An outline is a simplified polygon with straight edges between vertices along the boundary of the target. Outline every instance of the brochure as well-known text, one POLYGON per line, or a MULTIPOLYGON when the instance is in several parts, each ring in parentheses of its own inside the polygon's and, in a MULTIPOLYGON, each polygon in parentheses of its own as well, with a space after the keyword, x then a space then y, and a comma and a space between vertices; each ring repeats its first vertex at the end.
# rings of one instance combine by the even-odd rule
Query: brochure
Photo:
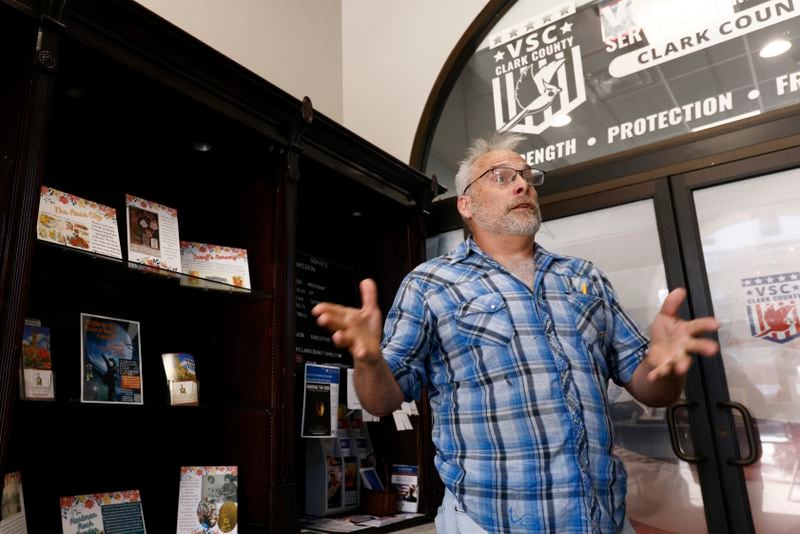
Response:
POLYGON ((37 235, 40 240, 120 259, 122 258, 116 210, 112 208, 42 185, 37 225, 37 235))
POLYGON ((398 510, 402 512, 417 512, 418 504, 418 493, 417 489, 418 479, 418 467, 414 465, 395 464, 392 466, 391 483, 392 488, 398 496, 398 510))
POLYGON ((339 367, 306 364, 305 369, 303 407, 301 429, 301 437, 318 438, 336 437, 337 421, 337 414, 333 407, 338 407, 339 367))
POLYGON ((193 355, 186 353, 163 353, 162 360, 168 383, 168 387, 170 395, 170 403, 173 405, 198 405, 198 386, 195 368, 195 360, 193 355))
POLYGON ((139 322, 128 320, 81 313, 81 352, 82 356, 81 375, 81 401, 89 403, 106 403, 143 404, 142 389, 142 369, 139 322))
POLYGON ((21 369, 22 387, 22 398, 30 400, 54 400, 55 396, 54 389, 54 378, 50 346, 50 329, 27 320, 24 326, 22 345, 22 365, 21 369))
POLYGON ((180 241, 182 272, 192 277, 181 280, 182 285, 188 285, 212 288, 220 288, 218 284, 205 283, 206 281, 217 282, 238 288, 245 289, 251 289, 247 250, 238 248, 192 242, 180 241))
POLYGON ((126 199, 128 238, 128 258, 130 262, 137 263, 170 271, 181 272, 181 259, 179 238, 177 210, 127 194, 126 199))
POLYGON ((145 534, 145 528, 140 495, 138 490, 61 497, 60 502, 63 534, 88 534, 92 533, 109 534, 145 534))
POLYGON ((185 466, 181 468, 177 528, 179 534, 194 534, 199 532, 205 534, 236 534, 238 530, 238 466, 185 466))
POLYGON ((0 510, 0 534, 27 534, 27 529, 20 471, 5 474, 3 482, 2 501, 2 507, 0 510))

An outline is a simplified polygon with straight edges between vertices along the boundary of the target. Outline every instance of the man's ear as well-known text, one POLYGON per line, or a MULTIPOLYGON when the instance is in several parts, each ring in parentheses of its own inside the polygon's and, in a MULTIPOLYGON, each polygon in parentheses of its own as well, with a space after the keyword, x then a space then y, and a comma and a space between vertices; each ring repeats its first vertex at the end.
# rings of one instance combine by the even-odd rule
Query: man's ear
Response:
POLYGON ((466 195, 462 195, 457 198, 457 207, 458 211, 462 218, 468 220, 472 218, 472 212, 471 207, 472 199, 466 195))

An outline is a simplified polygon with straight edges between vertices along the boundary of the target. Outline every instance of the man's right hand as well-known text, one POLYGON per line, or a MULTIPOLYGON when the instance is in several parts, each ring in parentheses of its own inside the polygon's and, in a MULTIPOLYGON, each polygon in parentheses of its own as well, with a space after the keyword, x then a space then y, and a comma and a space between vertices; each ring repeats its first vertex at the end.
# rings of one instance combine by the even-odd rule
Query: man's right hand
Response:
POLYGON ((382 333, 382 317, 377 301, 377 287, 374 281, 370 279, 364 279, 360 284, 362 306, 358 309, 325 302, 317 304, 310 312, 317 318, 317 323, 331 332, 333 343, 340 348, 347 348, 354 358, 354 363, 370 365, 382 361, 380 344, 382 333))

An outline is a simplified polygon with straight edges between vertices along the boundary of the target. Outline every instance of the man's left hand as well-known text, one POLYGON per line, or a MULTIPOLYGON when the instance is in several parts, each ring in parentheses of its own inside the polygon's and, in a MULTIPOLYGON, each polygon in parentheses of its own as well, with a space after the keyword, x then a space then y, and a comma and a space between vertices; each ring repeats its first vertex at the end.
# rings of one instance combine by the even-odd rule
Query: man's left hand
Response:
POLYGON ((721 324, 713 317, 703 317, 687 321, 678 317, 678 311, 686 296, 686 289, 678 288, 669 293, 651 326, 649 349, 644 362, 652 369, 646 376, 649 383, 674 375, 681 378, 687 374, 692 364, 692 352, 708 357, 716 355, 719 350, 719 344, 713 340, 700 337, 701 335, 718 330, 721 324))

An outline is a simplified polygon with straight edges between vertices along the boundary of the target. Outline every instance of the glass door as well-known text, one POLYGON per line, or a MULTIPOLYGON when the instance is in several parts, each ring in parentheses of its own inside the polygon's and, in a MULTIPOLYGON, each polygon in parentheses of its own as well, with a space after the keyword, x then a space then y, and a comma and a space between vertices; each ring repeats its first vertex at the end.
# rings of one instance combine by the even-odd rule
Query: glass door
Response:
POLYGON ((715 430, 726 501, 748 503, 754 531, 769 533, 800 532, 800 315, 800 169, 772 170, 800 162, 800 153, 795 149, 677 177, 674 184, 685 257, 699 260, 688 268, 691 291, 707 295, 705 305, 720 321, 721 357, 709 375, 708 389, 713 420, 721 423, 715 430), (732 422, 734 434, 726 430, 732 422))
MULTIPOLYGON (((553 252, 591 260, 609 278, 622 305, 645 332, 669 291, 662 251, 674 245, 661 243, 655 199, 657 192, 654 188, 640 193, 654 195, 649 198, 631 201, 623 198, 608 198, 612 202, 623 202, 613 206, 585 211, 579 206, 572 207, 576 214, 554 217, 545 205, 545 221, 536 239, 538 244, 553 252)), ((688 534, 708 532, 705 519, 703 494, 697 465, 680 461, 672 449, 664 408, 649 408, 637 402, 622 388, 610 383, 608 396, 615 434, 615 452, 624 462, 628 475, 627 513, 632 525, 638 533, 659 534, 675 533, 688 534)), ((689 430, 688 420, 684 418, 684 438, 680 447, 690 455, 694 455, 693 440, 689 430)), ((671 217, 665 217, 660 226, 671 224, 671 217)), ((599 199, 595 195, 592 205, 596 207, 599 199)))

